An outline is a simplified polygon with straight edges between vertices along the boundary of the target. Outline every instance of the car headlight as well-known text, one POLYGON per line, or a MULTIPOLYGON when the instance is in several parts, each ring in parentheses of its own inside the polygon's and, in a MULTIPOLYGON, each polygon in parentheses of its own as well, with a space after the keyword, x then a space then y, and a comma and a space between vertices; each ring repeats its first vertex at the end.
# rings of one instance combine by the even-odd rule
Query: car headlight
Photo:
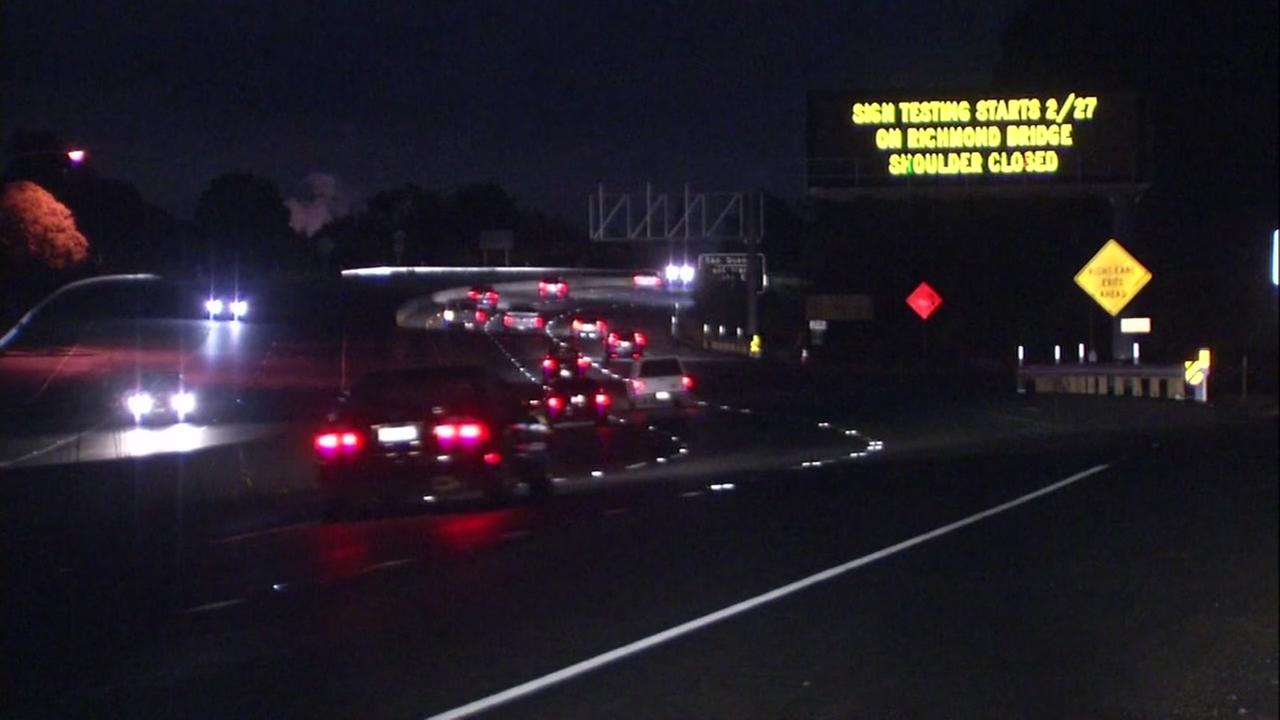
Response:
POLYGON ((221 314, 225 308, 222 299, 212 298, 206 301, 204 305, 206 311, 212 316, 221 314))
POLYGON ((140 391, 129 394, 126 398, 125 403, 126 407, 130 413, 136 417, 148 414, 155 408, 155 401, 152 395, 147 392, 140 391))
POLYGON ((234 318, 240 318, 247 314, 248 308, 248 304, 246 300, 236 300, 230 303, 230 311, 234 318))
POLYGON ((171 395, 169 399, 169 406, 171 410, 181 416, 194 412, 197 403, 195 394, 188 391, 183 391, 171 395))

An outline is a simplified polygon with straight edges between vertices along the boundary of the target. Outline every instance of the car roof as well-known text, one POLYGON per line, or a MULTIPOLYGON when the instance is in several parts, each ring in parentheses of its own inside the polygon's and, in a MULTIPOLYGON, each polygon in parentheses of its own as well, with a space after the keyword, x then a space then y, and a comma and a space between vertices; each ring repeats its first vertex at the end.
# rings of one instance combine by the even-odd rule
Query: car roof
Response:
POLYGON ((571 378, 569 379, 558 379, 551 382, 550 387, 555 390, 561 391, 585 389, 597 389, 601 387, 600 383, 590 378, 571 378))

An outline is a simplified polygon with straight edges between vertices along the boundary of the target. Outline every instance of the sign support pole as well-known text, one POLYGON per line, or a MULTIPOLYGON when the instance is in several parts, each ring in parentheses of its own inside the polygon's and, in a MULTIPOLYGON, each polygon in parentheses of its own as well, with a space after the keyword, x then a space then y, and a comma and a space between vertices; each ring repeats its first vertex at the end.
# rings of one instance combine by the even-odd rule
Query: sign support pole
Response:
POLYGON ((756 196, 750 207, 744 210, 746 228, 745 239, 747 258, 746 278, 747 308, 747 336, 752 343, 759 334, 758 302, 761 267, 759 255, 760 239, 763 234, 763 194, 756 196))
MULTIPOLYGON (((1113 211, 1113 228, 1112 237, 1123 244, 1131 244, 1133 237, 1133 213, 1136 202, 1136 194, 1131 192, 1122 192, 1110 195, 1110 201, 1113 211)), ((1132 360, 1132 348, 1121 328, 1122 318, 1127 317, 1130 310, 1128 306, 1112 316, 1111 341, 1111 359, 1116 362, 1132 360)))

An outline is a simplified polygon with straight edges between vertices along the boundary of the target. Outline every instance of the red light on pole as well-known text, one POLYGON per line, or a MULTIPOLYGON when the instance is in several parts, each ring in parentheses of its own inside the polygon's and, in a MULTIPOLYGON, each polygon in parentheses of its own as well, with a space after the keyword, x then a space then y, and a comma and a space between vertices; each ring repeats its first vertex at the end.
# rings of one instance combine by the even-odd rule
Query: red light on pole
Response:
POLYGON ((907 305, 923 320, 927 320, 942 304, 942 298, 927 282, 921 282, 906 298, 907 305))

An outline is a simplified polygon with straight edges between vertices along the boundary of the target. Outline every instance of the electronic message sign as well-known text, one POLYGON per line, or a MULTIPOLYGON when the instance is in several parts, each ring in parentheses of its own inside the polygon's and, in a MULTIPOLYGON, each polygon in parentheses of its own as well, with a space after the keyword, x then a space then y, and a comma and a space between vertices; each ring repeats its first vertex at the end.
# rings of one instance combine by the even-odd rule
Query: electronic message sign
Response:
POLYGON ((985 93, 922 95, 826 92, 810 94, 808 110, 808 183, 810 188, 863 188, 1090 183, 1111 184, 1141 181, 1141 139, 1138 101, 1134 96, 1073 92, 1007 95, 985 93))

